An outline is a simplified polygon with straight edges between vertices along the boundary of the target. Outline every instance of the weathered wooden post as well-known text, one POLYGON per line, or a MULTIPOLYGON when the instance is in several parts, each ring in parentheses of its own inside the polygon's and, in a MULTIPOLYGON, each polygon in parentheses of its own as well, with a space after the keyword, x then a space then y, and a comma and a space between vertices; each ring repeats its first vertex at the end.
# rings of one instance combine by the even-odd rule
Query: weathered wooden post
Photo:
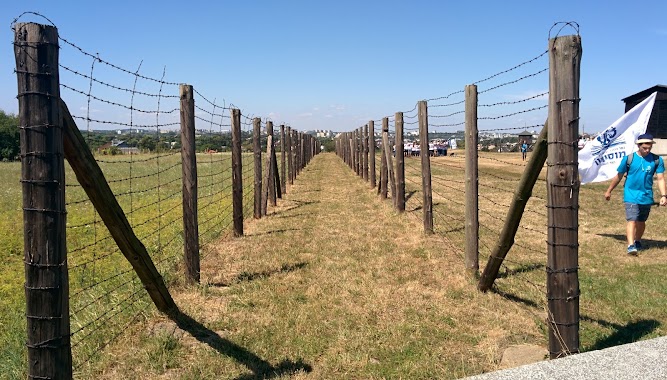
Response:
POLYGON ((479 269, 479 220, 478 197, 478 158, 477 153, 478 139, 477 98, 478 94, 476 85, 467 85, 465 88, 465 151, 466 156, 465 177, 465 196, 466 200, 465 204, 465 236, 466 240, 465 253, 465 267, 469 276, 476 277, 479 269))
POLYGON ((63 135, 63 125, 60 112, 58 31, 55 27, 31 23, 16 23, 14 27, 15 38, 14 45, 18 89, 21 178, 23 198, 25 295, 26 299, 28 377, 36 379, 72 379, 72 362, 70 336, 69 297, 66 235, 65 178, 63 135))
POLYGON ((371 188, 375 188, 377 184, 376 165, 376 149, 375 140, 374 121, 372 120, 368 122, 369 136, 369 166, 370 184, 371 188))
POLYGON ((404 162, 405 164, 404 155, 404 121, 402 112, 395 112, 395 130, 396 174, 396 196, 394 205, 398 212, 403 212, 405 209, 405 169, 404 162))
POLYGON ((184 242, 184 258, 186 283, 192 284, 200 282, 199 235, 198 230, 198 185, 195 138, 195 120, 193 90, 192 85, 182 84, 179 86, 180 94, 181 147, 182 173, 182 195, 184 242))
POLYGON ((287 155, 286 151, 287 147, 286 134, 285 125, 281 123, 280 127, 281 143, 280 142, 281 150, 280 181, 281 195, 285 194, 286 190, 287 180, 287 155))
POLYGON ((262 216, 266 216, 267 212, 269 196, 270 189, 269 188, 271 172, 271 159, 273 151, 273 140, 271 135, 267 135, 266 160, 266 168, 263 179, 262 192, 262 216))
POLYGON ((428 234, 433 233, 433 218, 432 199, 431 176, 429 149, 428 126, 428 119, 427 102, 422 100, 418 102, 418 114, 420 138, 420 149, 421 163, 422 179, 423 207, 423 216, 424 232, 428 234))
POLYGON ((365 125, 364 128, 362 140, 363 144, 363 179, 368 182, 369 178, 369 134, 368 125, 365 125))
POLYGON ((396 193, 396 189, 394 171, 392 156, 392 146, 390 142, 389 135, 388 124, 388 117, 384 117, 382 120, 382 134, 383 144, 385 147, 384 151, 387 169, 388 177, 388 186, 390 190, 392 198, 392 202, 395 204, 396 193))
POLYGON ((69 111, 65 103, 61 100, 60 104, 64 125, 64 144, 65 156, 80 185, 84 190, 121 252, 131 265, 149 295, 159 311, 171 315, 177 308, 160 274, 157 270, 147 250, 135 234, 122 208, 118 202, 103 173, 69 111))
POLYGON ((254 218, 257 219, 261 218, 262 214, 262 175, 261 152, 261 118, 253 118, 253 142, 254 164, 254 218))
POLYGON ((300 171, 305 168, 306 163, 305 154, 305 143, 306 145, 305 139, 306 141, 305 133, 301 132, 300 135, 300 171))
POLYGON ((288 173, 289 171, 288 178, 289 185, 293 185, 294 177, 293 149, 292 142, 292 128, 288 126, 286 135, 287 159, 288 173))
POLYGON ((579 301, 580 293, 578 277, 578 205, 579 191, 577 138, 578 140, 580 66, 582 51, 580 35, 571 35, 553 38, 549 42, 550 73, 549 80, 548 152, 547 165, 547 224, 548 228, 547 289, 550 358, 555 358, 579 352, 579 301))
POLYGON ((388 172, 387 157, 385 151, 388 150, 383 138, 382 141, 380 159, 381 163, 380 168, 380 177, 379 190, 380 198, 383 200, 387 199, 388 189, 388 172))
POLYGON ((273 121, 266 121, 267 135, 271 137, 272 144, 271 149, 271 155, 267 158, 269 158, 269 165, 270 165, 267 169, 270 173, 269 177, 268 188, 269 191, 268 196, 269 201, 274 208, 277 204, 276 195, 276 188, 277 184, 275 179, 276 175, 275 171, 276 163, 274 162, 275 158, 275 144, 273 126, 273 121))
POLYGON ((478 289, 484 292, 489 290, 497 277, 501 265, 514 242, 514 238, 518 228, 526 205, 531 195, 532 191, 547 158, 547 123, 540 134, 536 142, 533 146, 533 151, 525 168, 521 178, 518 184, 505 218, 505 223, 498 238, 498 242, 492 251, 485 267, 480 277, 478 289))
POLYGON ((241 111, 238 109, 231 109, 232 160, 232 187, 234 236, 243 236, 243 186, 242 164, 241 141, 241 111))

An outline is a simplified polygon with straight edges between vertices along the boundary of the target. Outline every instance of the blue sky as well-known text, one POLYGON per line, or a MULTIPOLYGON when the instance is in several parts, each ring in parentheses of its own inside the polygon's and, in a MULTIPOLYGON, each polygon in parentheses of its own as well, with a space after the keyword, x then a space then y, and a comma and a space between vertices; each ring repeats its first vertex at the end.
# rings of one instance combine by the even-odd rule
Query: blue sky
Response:
MULTIPOLYGON (((464 86, 541 55, 547 48, 550 30, 556 21, 577 21, 583 48, 580 89, 580 130, 595 132, 604 129, 624 113, 622 98, 657 84, 667 84, 665 65, 667 61, 667 0, 648 0, 632 6, 626 1, 449 1, 192 1, 186 2, 112 1, 25 1, 0 4, 6 27, 0 29, 7 43, 2 51, 0 109, 17 113, 15 64, 10 25, 24 11, 34 11, 46 16, 58 27, 60 36, 106 61, 133 72, 137 70, 144 76, 160 79, 164 69, 166 81, 192 84, 203 97, 215 103, 239 107, 244 115, 260 117, 301 130, 324 129, 346 131, 395 112, 412 110, 419 99, 433 99, 463 90, 464 86)), ((129 115, 104 103, 90 105, 86 96, 64 89, 60 92, 73 113, 101 120, 124 120, 131 116, 133 124, 157 123, 155 114, 129 115)), ((480 104, 524 99, 548 91, 548 74, 544 73, 479 97, 480 104)), ((158 87, 96 63, 92 76, 121 87, 178 96, 178 86, 158 87)), ((544 122, 546 109, 479 124, 481 129, 528 126, 544 122)), ((479 91, 549 67, 546 54, 532 63, 489 82, 479 83, 479 91)), ((95 85, 90 93, 109 101, 152 109, 157 108, 153 99, 136 100, 95 85)), ((90 73, 92 59, 67 46, 61 48, 60 63, 81 72, 90 73)), ((61 71, 61 82, 87 93, 89 82, 61 71)), ((447 110, 430 106, 447 100, 429 100, 429 115, 442 116, 464 109, 460 105, 447 110)), ((506 107, 479 109, 479 115, 491 117, 517 111, 506 107)), ((544 96, 520 104, 525 108, 538 108, 547 103, 544 96)), ((464 118, 458 114, 447 119, 432 119, 436 125, 456 124, 464 118)), ((49 22, 39 17, 26 14, 18 22, 49 22)), ((177 107, 177 100, 165 99, 160 110, 177 107)), ((196 98, 197 104, 215 114, 210 104, 196 98)), ((445 132, 464 128, 456 126, 434 127, 445 132)), ((566 26, 560 34, 576 34, 575 30, 566 26)), ((163 115, 160 124, 178 115, 163 115)), ((452 103, 464 98, 454 95, 452 103)))

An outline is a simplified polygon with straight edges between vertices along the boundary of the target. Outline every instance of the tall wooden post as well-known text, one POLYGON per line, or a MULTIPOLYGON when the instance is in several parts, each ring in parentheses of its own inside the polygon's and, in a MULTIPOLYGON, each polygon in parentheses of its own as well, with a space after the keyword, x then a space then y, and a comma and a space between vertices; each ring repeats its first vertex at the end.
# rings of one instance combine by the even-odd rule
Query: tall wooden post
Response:
POLYGON ((238 109, 231 109, 231 116, 232 154, 232 191, 234 236, 243 236, 244 232, 243 227, 243 179, 242 170, 243 166, 242 162, 241 145, 241 111, 238 109))
POLYGON ((369 136, 369 165, 370 187, 375 188, 377 184, 376 165, 376 147, 375 142, 374 121, 372 120, 368 122, 369 136))
POLYGON ((423 216, 424 232, 428 234, 433 233, 433 218, 432 199, 431 176, 429 150, 428 127, 428 120, 427 101, 418 101, 418 114, 420 138, 420 149, 421 163, 422 179, 423 207, 423 216))
POLYGON ((280 128, 281 142, 280 144, 281 148, 280 184, 281 192, 281 197, 286 191, 286 183, 287 185, 286 174, 287 170, 286 165, 286 146, 287 146, 286 142, 285 125, 280 124, 280 128))
POLYGON ((465 150, 466 158, 465 175, 466 179, 465 184, 465 196, 466 200, 465 213, 465 236, 466 240, 465 253, 465 268, 469 275, 473 277, 477 276, 479 268, 479 221, 478 198, 478 163, 477 148, 478 144, 477 107, 477 85, 466 85, 465 90, 465 150))
POLYGON ((294 175, 294 170, 292 152, 293 152, 292 139, 292 131, 291 127, 287 127, 286 140, 287 157, 288 163, 287 163, 289 175, 288 176, 288 181, 290 185, 293 185, 294 175))
POLYGON ((262 214, 262 175, 261 152, 261 118, 253 118, 253 142, 254 164, 254 218, 257 219, 261 218, 262 214))
POLYGON ((402 112, 395 112, 395 142, 396 150, 395 148, 396 156, 396 198, 394 204, 398 212, 403 212, 405 209, 405 188, 404 143, 404 121, 402 112))
POLYGON ((14 27, 15 36, 14 45, 18 90, 20 136, 21 178, 23 199, 25 295, 26 299, 28 377, 38 379, 72 379, 72 362, 70 336, 69 298, 66 233, 65 179, 63 136, 63 123, 60 115, 58 30, 54 27, 31 23, 16 23, 14 27))
POLYGON ((191 85, 182 84, 179 86, 180 94, 181 147, 182 173, 182 196, 184 239, 184 257, 186 282, 190 284, 199 283, 200 277, 199 241, 198 224, 198 184, 195 141, 195 120, 193 90, 191 85))
POLYGON ((579 191, 577 138, 578 140, 580 66, 582 51, 580 35, 571 35, 554 38, 549 41, 550 74, 548 132, 547 185, 547 222, 548 230, 547 253, 547 297, 549 313, 549 349, 551 359, 579 352, 579 299, 580 293, 578 277, 578 205, 579 191))

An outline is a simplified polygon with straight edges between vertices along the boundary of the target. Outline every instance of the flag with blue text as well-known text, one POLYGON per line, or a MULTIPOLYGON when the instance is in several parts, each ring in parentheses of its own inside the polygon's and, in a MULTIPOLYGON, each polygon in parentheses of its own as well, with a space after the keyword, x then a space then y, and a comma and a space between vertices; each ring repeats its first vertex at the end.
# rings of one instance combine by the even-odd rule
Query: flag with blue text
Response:
POLYGON ((646 132, 647 125, 655 102, 657 91, 635 106, 601 133, 593 140, 587 142, 578 154, 578 167, 581 183, 599 182, 607 180, 617 175, 617 169, 623 157, 633 153, 638 149, 635 143, 638 136, 646 132))

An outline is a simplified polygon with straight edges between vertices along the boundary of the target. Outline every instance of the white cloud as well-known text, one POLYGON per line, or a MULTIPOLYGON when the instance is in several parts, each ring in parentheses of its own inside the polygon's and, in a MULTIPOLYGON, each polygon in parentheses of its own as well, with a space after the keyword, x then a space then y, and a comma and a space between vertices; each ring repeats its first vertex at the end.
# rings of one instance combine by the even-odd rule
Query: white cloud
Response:
POLYGON ((297 115, 297 116, 302 118, 309 117, 313 116, 313 113, 307 112, 309 113, 302 113, 297 115))
POLYGON ((323 117, 327 118, 333 118, 333 115, 329 114, 328 114, 323 117))
POLYGON ((343 105, 338 105, 332 104, 334 105, 330 105, 330 108, 332 108, 336 110, 345 110, 345 106, 343 105))

